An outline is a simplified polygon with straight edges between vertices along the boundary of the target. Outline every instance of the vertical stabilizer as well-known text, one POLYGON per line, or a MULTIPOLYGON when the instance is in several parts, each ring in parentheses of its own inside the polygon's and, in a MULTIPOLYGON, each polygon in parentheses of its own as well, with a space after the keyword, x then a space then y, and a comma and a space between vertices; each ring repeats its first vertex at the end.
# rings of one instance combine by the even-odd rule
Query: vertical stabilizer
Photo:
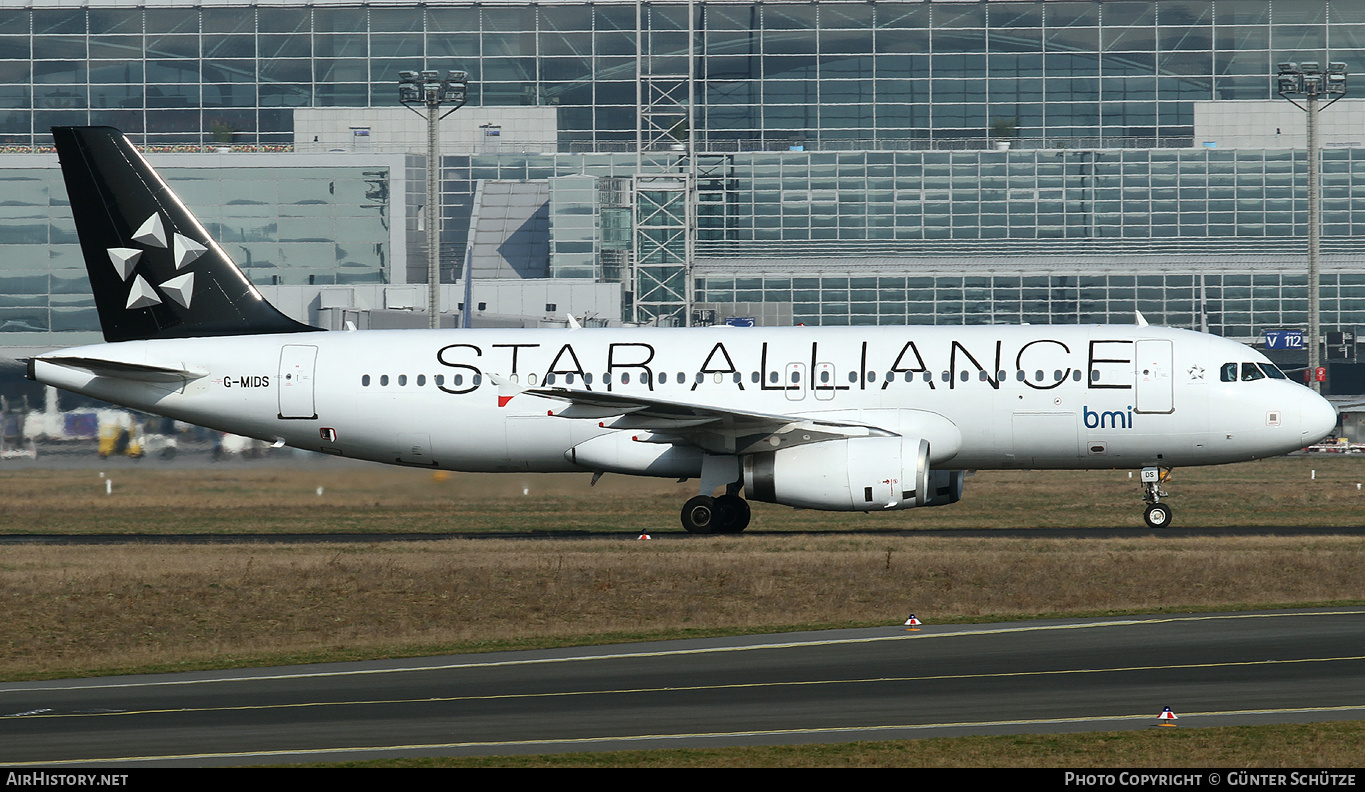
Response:
POLYGON ((105 340, 112 342, 144 339, 301 332, 317 329, 292 320, 271 306, 120 131, 107 127, 57 127, 52 130, 105 340))

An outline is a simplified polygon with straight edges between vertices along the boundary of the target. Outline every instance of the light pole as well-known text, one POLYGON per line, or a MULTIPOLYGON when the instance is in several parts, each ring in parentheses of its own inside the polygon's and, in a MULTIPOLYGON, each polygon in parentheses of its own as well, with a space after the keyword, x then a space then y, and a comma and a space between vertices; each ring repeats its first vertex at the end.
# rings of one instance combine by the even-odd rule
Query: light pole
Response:
MULTIPOLYGON (((428 250, 429 288, 428 312, 430 329, 438 329, 440 325, 440 282, 439 265, 440 211, 440 166, 439 121, 466 103, 467 97, 467 73, 463 71, 446 71, 444 79, 438 70, 402 71, 399 75, 399 101, 419 115, 424 115, 414 105, 425 104, 427 127, 427 175, 426 232, 428 250), (453 105, 446 114, 439 114, 442 104, 453 105)), ((464 311, 470 311, 467 302, 464 311)))
POLYGON ((1308 242, 1309 265, 1308 278, 1308 361, 1310 386, 1316 391, 1322 390, 1316 374, 1320 364, 1320 237, 1321 223, 1317 113, 1346 95, 1346 64, 1338 62, 1329 63, 1327 71, 1323 71, 1317 62, 1278 63, 1277 92, 1306 113, 1307 140, 1308 242), (1325 95, 1333 97, 1320 108, 1317 103, 1325 95), (1294 101, 1293 96, 1303 96, 1306 101, 1306 106, 1294 101))

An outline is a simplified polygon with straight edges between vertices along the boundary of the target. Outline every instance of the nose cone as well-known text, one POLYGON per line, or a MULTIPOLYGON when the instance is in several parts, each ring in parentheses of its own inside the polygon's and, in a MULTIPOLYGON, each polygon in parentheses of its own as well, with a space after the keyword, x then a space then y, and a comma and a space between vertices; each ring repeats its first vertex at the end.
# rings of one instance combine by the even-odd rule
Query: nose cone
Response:
POLYGON ((1315 443, 1332 432, 1336 428, 1338 417, 1335 409, 1325 398, 1306 388, 1301 400, 1301 444, 1305 446, 1315 443))

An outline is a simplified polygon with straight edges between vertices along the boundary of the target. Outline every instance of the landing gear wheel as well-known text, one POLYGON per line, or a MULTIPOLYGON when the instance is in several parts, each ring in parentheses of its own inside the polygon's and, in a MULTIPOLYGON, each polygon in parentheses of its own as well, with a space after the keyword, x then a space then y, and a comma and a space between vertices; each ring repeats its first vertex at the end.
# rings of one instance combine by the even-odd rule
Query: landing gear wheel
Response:
POLYGON ((717 533, 733 534, 742 532, 749 524, 751 512, 746 500, 737 495, 728 494, 715 498, 715 508, 718 513, 717 533))
POLYGON ((716 499, 705 495, 700 495, 690 499, 684 504, 681 514, 682 525, 687 532, 697 534, 709 534, 717 532, 721 522, 716 505, 716 499))
POLYGON ((1152 503, 1147 506, 1144 514, 1144 518, 1148 526, 1155 529, 1165 528, 1169 528, 1172 518, 1172 513, 1171 509, 1168 505, 1161 503, 1152 503))

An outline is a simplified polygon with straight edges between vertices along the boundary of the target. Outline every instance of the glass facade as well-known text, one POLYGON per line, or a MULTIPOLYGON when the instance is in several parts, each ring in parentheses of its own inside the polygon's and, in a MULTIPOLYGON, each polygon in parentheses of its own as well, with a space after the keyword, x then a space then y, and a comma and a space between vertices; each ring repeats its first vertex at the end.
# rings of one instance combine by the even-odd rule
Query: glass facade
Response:
MULTIPOLYGON (((1298 150, 1118 149, 931 152, 766 152, 724 155, 699 186, 698 251, 702 257, 960 255, 1069 255, 1108 251, 1188 253, 1192 252, 1303 253, 1306 224, 1306 154, 1298 150)), ((475 186, 479 180, 550 180, 584 176, 625 179, 635 171, 632 154, 549 155, 477 155, 444 157, 448 244, 461 251, 475 186)), ((1365 195, 1352 186, 1365 183, 1365 149, 1335 149, 1322 152, 1324 251, 1351 253, 1365 248, 1365 195)))
POLYGON ((379 6, 317 1, 288 6, 156 1, 87 9, 37 1, 30 7, 0 8, 0 143, 40 144, 53 124, 108 124, 145 136, 148 143, 289 143, 293 107, 396 106, 396 73, 420 65, 469 71, 471 105, 557 105, 562 141, 594 145, 635 140, 637 74, 688 74, 697 80, 696 133, 704 142, 837 144, 987 137, 995 127, 1027 138, 1108 137, 1181 140, 1192 136, 1194 100, 1273 98, 1269 77, 1277 60, 1336 60, 1365 65, 1365 6, 1355 0, 999 0, 995 2, 900 0, 793 2, 696 1, 690 21, 686 4, 663 2, 436 3, 379 6))
MULTIPOLYGON (((0 1, 0 147, 23 152, 46 144, 53 124, 109 124, 126 130, 138 144, 198 151, 221 145, 290 148, 296 107, 397 107, 397 72, 420 67, 467 70, 470 107, 555 107, 559 152, 450 155, 443 159, 442 256, 449 281, 459 270, 481 180, 549 180, 549 275, 622 281, 629 301, 669 303, 691 287, 698 302, 719 305, 789 303, 795 321, 830 324, 1130 321, 1138 309, 1151 321, 1244 337, 1305 322, 1305 153, 1286 149, 1196 148, 1194 102, 1276 99, 1271 77, 1280 61, 1340 61, 1365 72, 1365 4, 1357 0, 701 0, 688 3, 629 0, 362 4, 337 0, 257 5, 229 0, 149 0, 75 8, 62 0, 0 1), (691 150, 634 151, 649 116, 646 94, 674 77, 691 84, 691 150), (680 204, 677 181, 696 173, 694 205, 680 204), (694 278, 682 278, 693 242, 694 278), (695 210, 693 234, 681 223, 695 210)), ((425 158, 408 151, 405 170, 406 272, 390 273, 388 170, 357 167, 167 169, 171 181, 257 282, 283 284, 424 282, 424 241, 415 210, 424 204, 425 158)), ((95 327, 58 171, 47 166, 1 168, 0 237, 11 253, 0 275, 0 332, 54 332, 95 327)), ((1365 148, 1324 151, 1324 325, 1365 325, 1365 188, 1365 148)))
MULTIPOLYGON (((793 152, 728 155, 723 177, 707 188, 698 235, 699 252, 706 256, 813 256, 954 254, 1061 255, 1110 250, 1190 253, 1201 251, 1303 252, 1306 223, 1306 153, 1288 150, 1218 150, 1192 149, 1152 149, 914 152, 793 152)), ((1334 149, 1322 152, 1324 250, 1349 252, 1365 248, 1365 197, 1352 196, 1352 185, 1365 183, 1365 149, 1334 149)))
MULTIPOLYGON (((721 307, 728 303, 791 303, 794 322, 812 325, 978 324, 1005 323, 1054 324, 1096 323, 1133 324, 1135 309, 1153 324, 1198 329, 1241 340, 1252 340, 1268 329, 1305 327, 1307 320, 1306 276, 1302 262, 1250 272, 1228 272, 1226 265, 1211 273, 1174 272, 1134 267, 1149 274, 983 275, 937 274, 917 266, 917 275, 867 275, 745 276, 705 275, 696 282, 697 302, 721 307)), ((1365 273, 1324 273, 1321 278, 1323 326, 1348 328, 1365 327, 1365 273)))

